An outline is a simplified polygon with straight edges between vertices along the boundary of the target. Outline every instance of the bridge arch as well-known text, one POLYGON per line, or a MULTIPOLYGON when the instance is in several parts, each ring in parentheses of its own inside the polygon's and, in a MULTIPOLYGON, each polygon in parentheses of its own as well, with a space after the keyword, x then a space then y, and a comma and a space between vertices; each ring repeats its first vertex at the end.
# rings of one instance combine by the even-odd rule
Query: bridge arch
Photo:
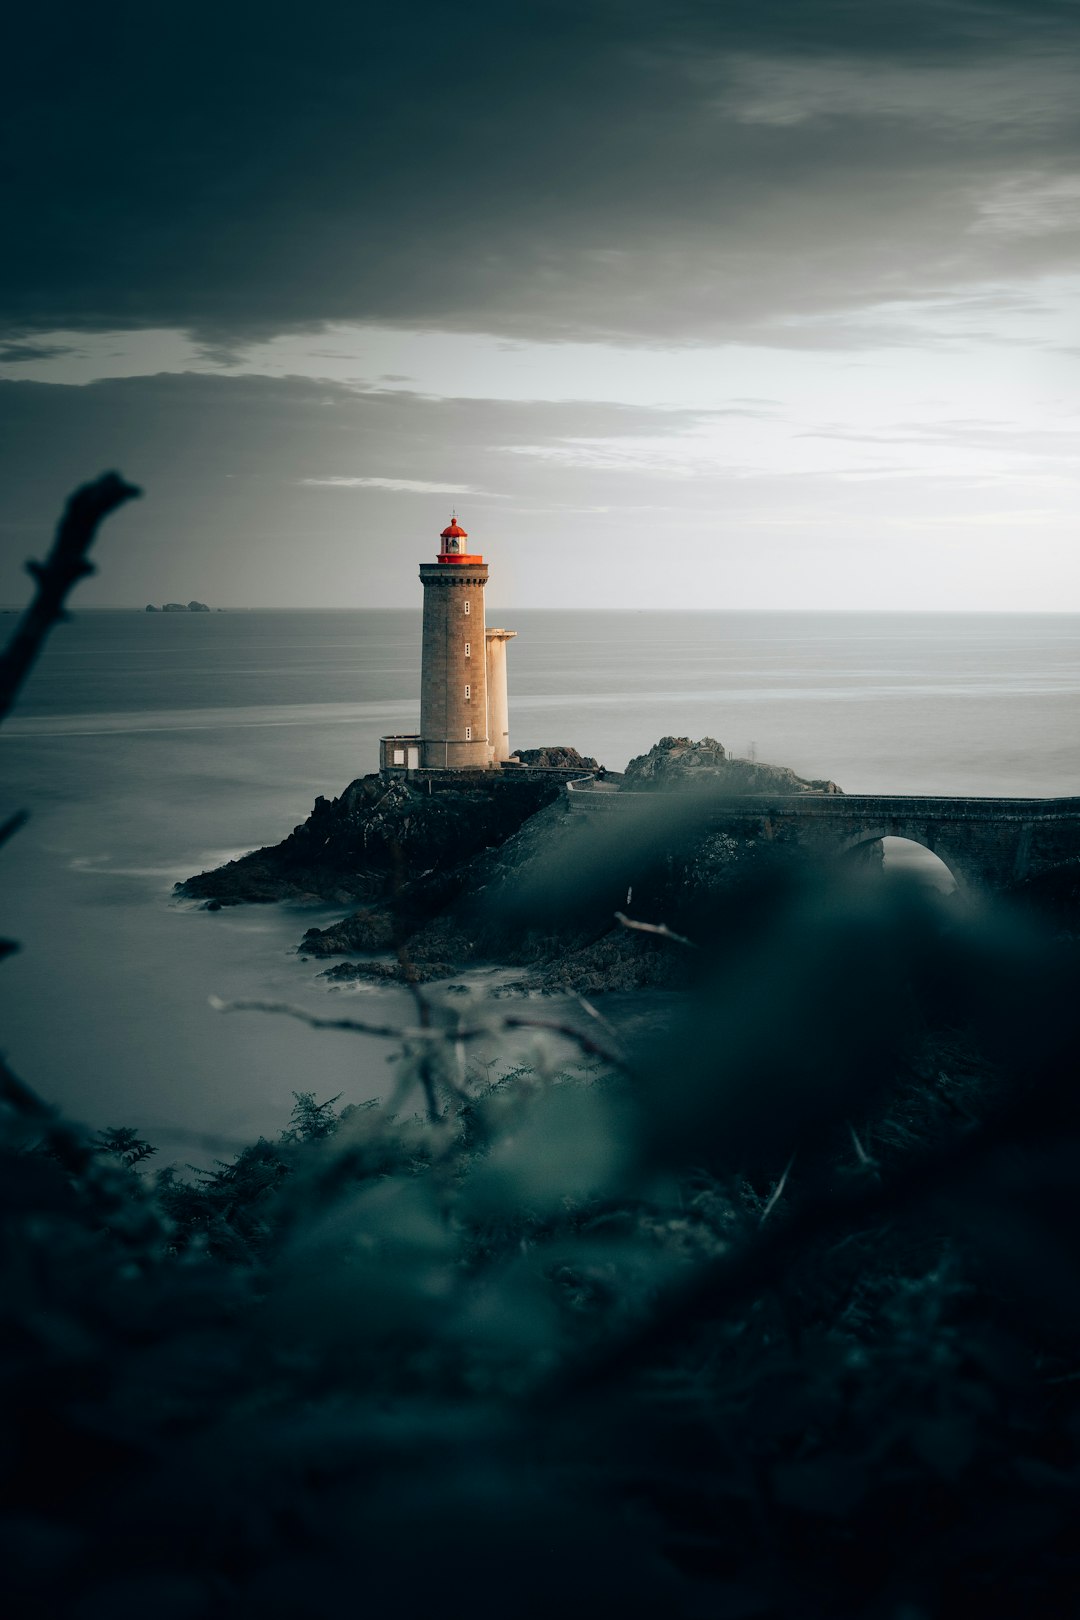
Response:
POLYGON ((968 886, 960 863, 951 860, 947 849, 942 850, 938 839, 920 835, 921 830, 884 822, 878 826, 849 835, 841 842, 840 853, 843 858, 854 859, 877 848, 881 849, 883 868, 895 872, 907 872, 910 876, 943 894, 962 891, 968 886))

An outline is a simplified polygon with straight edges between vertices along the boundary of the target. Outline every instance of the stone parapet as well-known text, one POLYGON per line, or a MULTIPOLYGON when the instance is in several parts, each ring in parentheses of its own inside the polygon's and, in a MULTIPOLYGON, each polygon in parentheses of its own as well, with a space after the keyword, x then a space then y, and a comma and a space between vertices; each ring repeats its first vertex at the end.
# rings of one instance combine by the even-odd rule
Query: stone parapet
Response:
POLYGON ((505 766, 501 768, 495 767, 406 768, 390 766, 380 767, 380 774, 388 778, 404 778, 414 785, 430 784, 424 791, 459 791, 465 788, 498 791, 511 790, 522 783, 546 782, 568 785, 578 773, 572 770, 560 768, 505 766))
POLYGON ((649 819, 660 825, 668 816, 673 825, 695 822, 712 828, 728 827, 767 843, 792 841, 819 855, 847 854, 888 837, 906 838, 934 852, 945 862, 962 888, 1003 890, 1043 873, 1080 865, 1080 798, 1012 798, 804 793, 756 795, 728 795, 703 788, 678 791, 610 791, 603 782, 578 779, 566 784, 570 810, 577 814, 649 819))

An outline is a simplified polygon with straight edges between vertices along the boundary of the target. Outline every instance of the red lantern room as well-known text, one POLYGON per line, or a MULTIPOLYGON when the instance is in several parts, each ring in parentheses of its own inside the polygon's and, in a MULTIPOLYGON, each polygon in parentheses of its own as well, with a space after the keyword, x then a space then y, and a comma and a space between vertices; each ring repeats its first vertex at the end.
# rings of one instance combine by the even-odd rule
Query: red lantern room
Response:
POLYGON ((450 524, 440 533, 440 549, 436 561, 445 564, 456 564, 477 565, 483 562, 481 554, 468 554, 464 543, 468 538, 467 532, 458 524, 455 511, 452 515, 450 524))

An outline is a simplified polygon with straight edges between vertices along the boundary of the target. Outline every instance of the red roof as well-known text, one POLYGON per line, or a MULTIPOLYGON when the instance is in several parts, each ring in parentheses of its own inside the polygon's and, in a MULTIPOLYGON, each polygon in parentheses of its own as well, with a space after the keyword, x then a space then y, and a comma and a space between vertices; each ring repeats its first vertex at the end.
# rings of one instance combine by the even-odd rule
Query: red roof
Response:
POLYGON ((440 538, 444 540, 450 538, 468 538, 467 533, 458 523, 455 516, 451 521, 450 525, 441 532, 440 538))

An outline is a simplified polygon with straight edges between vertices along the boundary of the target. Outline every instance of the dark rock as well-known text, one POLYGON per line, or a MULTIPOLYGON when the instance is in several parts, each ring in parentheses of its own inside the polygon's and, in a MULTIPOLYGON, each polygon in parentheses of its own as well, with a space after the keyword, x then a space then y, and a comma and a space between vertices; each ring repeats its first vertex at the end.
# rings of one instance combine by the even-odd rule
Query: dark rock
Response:
POLYGON ((618 927, 593 944, 559 955, 536 976, 535 987, 548 994, 571 993, 589 996, 610 992, 676 987, 686 982, 685 948, 618 927))
POLYGON ((160 610, 153 604, 147 604, 144 612, 151 613, 156 613, 160 610))
POLYGON ((404 963, 398 961, 342 962, 324 970, 319 977, 338 982, 354 982, 360 980, 371 982, 426 983, 451 977, 455 971, 454 965, 447 962, 415 962, 410 960, 404 963))
POLYGON ((503 844, 528 818, 561 795, 561 780, 500 778, 490 786, 453 786, 430 793, 399 778, 389 783, 376 773, 353 782, 337 800, 318 798, 309 818, 278 846, 257 850, 212 872, 196 875, 175 887, 179 896, 229 903, 319 900, 364 908, 331 930, 313 930, 304 947, 319 955, 385 950, 443 908, 459 892, 470 860, 490 848, 503 844))
POLYGON ((192 599, 187 605, 190 612, 209 612, 211 611, 208 605, 192 599))
POLYGON ((583 756, 573 747, 551 746, 525 750, 516 750, 511 757, 518 760, 524 765, 531 768, 552 769, 573 769, 580 768, 583 772, 599 769, 598 762, 590 756, 583 756))
POLYGON ((188 605, 181 603, 165 603, 160 611, 165 612, 189 612, 188 605))

